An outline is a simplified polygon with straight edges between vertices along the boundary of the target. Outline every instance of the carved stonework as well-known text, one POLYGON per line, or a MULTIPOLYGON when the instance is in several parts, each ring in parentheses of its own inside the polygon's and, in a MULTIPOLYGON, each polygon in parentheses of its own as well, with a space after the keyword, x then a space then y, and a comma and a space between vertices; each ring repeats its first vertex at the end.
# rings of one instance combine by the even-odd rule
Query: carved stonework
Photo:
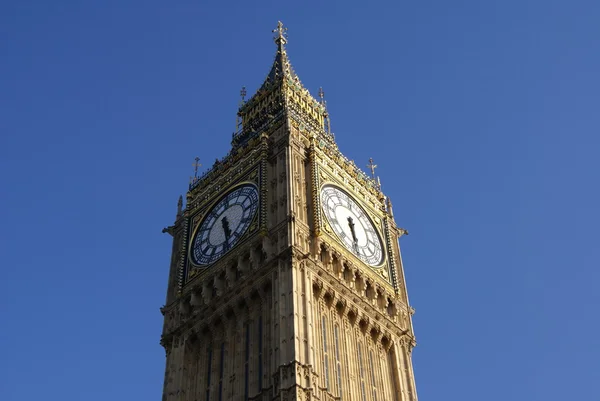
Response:
POLYGON ((165 350, 166 360, 163 401, 215 399, 263 401, 358 401, 363 399, 361 389, 364 384, 367 400, 376 389, 377 400, 417 401, 410 355, 415 343, 411 319, 414 310, 408 303, 397 239, 406 232, 396 226, 390 201, 384 196, 372 169, 370 177, 340 152, 331 131, 329 116, 323 97, 316 101, 302 85, 287 56, 285 28, 280 24, 275 31, 277 50, 272 68, 259 90, 246 101, 245 89, 238 115, 238 131, 233 135, 231 151, 191 181, 185 200, 179 199, 175 223, 164 230, 174 237, 166 305, 160 308, 165 320, 160 341, 165 350), (354 246, 344 245, 342 234, 321 198, 321 189, 327 185, 334 185, 352 198, 381 240, 382 258, 368 264, 360 253, 353 221, 348 221, 348 235, 354 235, 354 246), (215 205, 226 199, 232 186, 251 185, 257 189, 256 212, 237 242, 228 242, 241 218, 234 209, 211 215, 215 205), (209 262, 194 262, 195 236, 203 222, 212 216, 214 220, 203 243, 223 244, 223 252, 209 262))

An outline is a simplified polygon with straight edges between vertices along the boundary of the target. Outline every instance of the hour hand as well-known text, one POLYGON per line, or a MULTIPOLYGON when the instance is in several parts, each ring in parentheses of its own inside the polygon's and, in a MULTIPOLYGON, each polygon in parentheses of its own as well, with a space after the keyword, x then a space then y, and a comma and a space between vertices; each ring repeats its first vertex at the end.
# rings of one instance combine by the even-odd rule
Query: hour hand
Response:
POLYGON ((359 254, 358 241, 355 231, 355 225, 353 221, 352 217, 348 217, 348 225, 350 229, 352 236, 353 242, 353 246, 356 253, 359 254))
POLYGON ((225 215, 221 221, 222 225, 222 226, 226 240, 226 244, 227 243, 231 235, 231 229, 230 229, 228 220, 226 216, 225 215))

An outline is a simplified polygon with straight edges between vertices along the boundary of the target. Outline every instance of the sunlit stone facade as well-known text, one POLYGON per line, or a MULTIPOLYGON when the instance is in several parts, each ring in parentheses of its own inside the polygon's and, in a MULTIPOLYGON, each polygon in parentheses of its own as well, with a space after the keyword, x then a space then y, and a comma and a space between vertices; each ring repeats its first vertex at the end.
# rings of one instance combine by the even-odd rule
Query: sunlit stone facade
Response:
POLYGON ((377 178, 366 174, 340 153, 330 129, 324 100, 315 100, 299 81, 287 57, 285 28, 280 24, 276 32, 277 53, 272 67, 262 87, 239 108, 239 131, 233 135, 231 151, 203 175, 192 180, 184 204, 180 198, 175 224, 163 230, 174 236, 166 303, 162 309, 164 326, 161 342, 167 352, 163 397, 164 401, 313 400, 376 401, 417 401, 411 356, 415 342, 398 240, 406 231, 396 226, 390 200, 382 193, 377 178))

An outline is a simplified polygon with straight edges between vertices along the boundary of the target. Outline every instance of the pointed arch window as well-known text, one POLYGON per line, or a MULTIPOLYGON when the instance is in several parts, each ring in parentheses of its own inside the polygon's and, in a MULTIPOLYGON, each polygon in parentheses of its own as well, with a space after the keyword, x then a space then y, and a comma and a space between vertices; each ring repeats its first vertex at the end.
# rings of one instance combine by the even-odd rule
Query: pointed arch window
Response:
POLYGON ((377 401, 377 392, 375 378, 375 374, 373 358, 373 352, 374 351, 370 350, 369 355, 371 375, 372 391, 373 401, 377 401))
POLYGON ((225 349, 225 343, 221 343, 220 362, 220 367, 219 382, 219 386, 218 401, 222 401, 223 383, 224 367, 225 357, 224 359, 225 349))
POLYGON ((322 317, 322 329, 323 355, 323 365, 325 381, 325 386, 328 391, 329 389, 329 377, 328 354, 327 342, 326 327, 326 319, 324 314, 322 317))
POLYGON ((250 328, 248 322, 245 325, 245 352, 244 375, 244 401, 248 401, 249 393, 249 365, 250 343, 250 328))
POLYGON ((394 361, 393 352, 393 348, 387 352, 388 362, 388 368, 390 375, 390 379, 392 383, 393 394, 394 396, 394 401, 398 401, 399 388, 395 373, 393 372, 397 371, 396 368, 394 361))
POLYGON ((360 342, 359 342, 357 347, 358 351, 359 372, 360 374, 360 382, 362 397, 362 401, 366 401, 366 393, 364 377, 364 372, 362 354, 362 346, 360 342))
POLYGON ((335 356, 336 366, 336 372, 338 391, 339 396, 341 401, 343 398, 342 384, 341 377, 341 363, 340 358, 339 335, 339 328, 337 324, 334 327, 335 356))
POLYGON ((207 357, 207 374, 206 395, 206 401, 210 401, 211 372, 212 364, 212 347, 210 344, 207 350, 208 359, 207 357))
POLYGON ((258 323, 258 391, 261 392, 262 390, 262 380, 263 362, 262 364, 263 356, 263 333, 262 320, 262 316, 259 316, 258 323))

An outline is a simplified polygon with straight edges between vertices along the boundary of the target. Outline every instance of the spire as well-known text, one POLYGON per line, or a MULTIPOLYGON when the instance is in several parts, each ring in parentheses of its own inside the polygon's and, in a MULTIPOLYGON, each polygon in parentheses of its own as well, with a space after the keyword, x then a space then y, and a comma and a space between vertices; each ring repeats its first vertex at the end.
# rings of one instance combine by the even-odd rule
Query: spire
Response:
POLYGON ((181 217, 182 213, 183 203, 183 199, 181 195, 180 196, 178 200, 177 207, 177 212, 176 216, 177 218, 181 217))
MULTIPOLYGON (((243 85, 240 91, 240 96, 241 98, 239 104, 239 108, 241 108, 245 103, 245 97, 247 94, 246 87, 244 86, 243 85)), ((235 137, 235 133, 237 133, 241 126, 241 120, 239 114, 237 114, 236 117, 236 128, 233 134, 235 137)))
POLYGON ((326 130, 326 124, 324 120, 326 112, 323 104, 319 103, 302 84, 299 78, 292 67, 285 46, 288 40, 287 35, 287 29, 280 20, 273 32, 277 49, 273 63, 264 81, 256 93, 240 106, 238 110, 238 116, 241 120, 241 126, 238 121, 231 143, 234 148, 244 143, 268 127, 278 123, 289 110, 294 110, 298 119, 304 119, 304 125, 311 125, 322 128, 326 136, 330 136, 326 130))
POLYGON ((386 201, 387 211, 390 216, 391 217, 393 218, 394 217, 392 205, 391 199, 388 197, 387 196, 386 201))
POLYGON ((287 54, 285 46, 287 42, 287 29, 280 20, 278 23, 277 28, 271 31, 275 33, 274 40, 277 46, 277 51, 274 62, 268 75, 260 89, 259 88, 258 93, 269 88, 274 83, 285 77, 292 80, 294 82, 300 84, 300 81, 292 67, 287 54))
POLYGON ((323 115, 325 123, 325 124, 324 128, 327 133, 331 135, 331 127, 329 115, 327 109, 326 102, 324 99, 324 92, 321 86, 319 89, 319 93, 320 103, 323 109, 323 115))

